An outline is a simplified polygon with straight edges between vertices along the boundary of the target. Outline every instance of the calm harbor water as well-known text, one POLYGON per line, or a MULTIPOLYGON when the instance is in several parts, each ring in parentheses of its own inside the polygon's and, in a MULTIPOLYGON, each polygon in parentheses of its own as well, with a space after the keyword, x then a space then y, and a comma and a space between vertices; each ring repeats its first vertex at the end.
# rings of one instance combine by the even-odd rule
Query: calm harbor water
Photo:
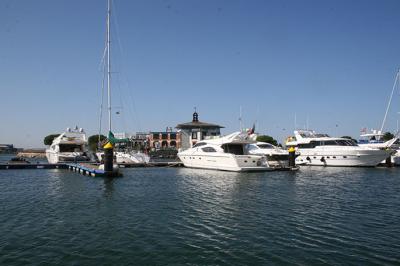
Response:
POLYGON ((158 168, 124 169, 124 177, 112 180, 88 177, 64 170, 0 170, 0 265, 168 265, 290 265, 341 264, 364 265, 400 265, 400 169, 340 168, 306 168, 296 172, 252 173, 247 174, 180 168, 158 168))

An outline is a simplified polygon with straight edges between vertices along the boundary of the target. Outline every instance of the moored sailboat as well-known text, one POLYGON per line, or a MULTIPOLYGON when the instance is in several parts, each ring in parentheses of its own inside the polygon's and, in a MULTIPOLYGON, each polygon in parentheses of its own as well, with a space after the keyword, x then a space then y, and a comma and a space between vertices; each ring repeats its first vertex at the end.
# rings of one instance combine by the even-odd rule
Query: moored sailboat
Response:
MULTIPOLYGON (((107 68, 107 85, 108 123, 108 142, 112 143, 112 144, 129 142, 129 139, 121 139, 115 138, 112 132, 112 118, 111 95, 111 39, 110 41, 111 34, 110 30, 111 12, 111 0, 108 0, 107 13, 107 29, 106 52, 107 60, 106 64, 107 68)), ((140 164, 145 164, 149 163, 150 157, 146 154, 139 152, 129 151, 126 150, 122 151, 115 151, 114 153, 115 163, 140 164)), ((104 152, 98 152, 96 154, 99 160, 102 161, 104 156, 104 152)), ((102 118, 100 114, 100 122, 102 118)), ((100 130, 101 128, 101 121, 100 123, 100 130)))

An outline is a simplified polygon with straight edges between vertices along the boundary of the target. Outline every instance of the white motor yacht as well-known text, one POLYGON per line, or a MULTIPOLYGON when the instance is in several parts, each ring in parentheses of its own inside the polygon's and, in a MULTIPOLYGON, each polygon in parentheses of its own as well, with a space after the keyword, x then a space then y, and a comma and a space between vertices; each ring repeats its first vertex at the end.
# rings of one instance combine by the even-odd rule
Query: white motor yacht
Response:
POLYGON ((204 140, 197 143, 191 148, 184 151, 180 151, 178 154, 179 159, 182 161, 185 167, 211 169, 242 172, 251 171, 263 171, 274 170, 268 164, 265 156, 248 154, 247 144, 255 143, 255 136, 240 132, 236 132, 226 136, 222 137, 204 140))
POLYGON ((287 147, 293 146, 300 154, 296 159, 296 164, 301 165, 334 166, 368 166, 370 167, 378 165, 382 161, 389 157, 394 152, 391 150, 376 149, 368 147, 360 147, 355 141, 348 139, 331 137, 326 134, 318 134, 314 131, 308 130, 296 130, 294 133, 295 137, 289 137, 286 142, 287 147))
POLYGON ((262 155, 266 156, 267 160, 268 163, 270 167, 279 168, 285 168, 289 167, 289 152, 286 150, 268 143, 264 142, 258 142, 251 144, 247 144, 248 153, 251 154, 258 155, 262 155))
POLYGON ((74 129, 67 128, 66 132, 63 133, 54 139, 52 143, 48 149, 46 149, 46 156, 49 163, 53 164, 65 162, 75 162, 90 161, 87 143, 86 135, 83 129, 77 127, 74 129))

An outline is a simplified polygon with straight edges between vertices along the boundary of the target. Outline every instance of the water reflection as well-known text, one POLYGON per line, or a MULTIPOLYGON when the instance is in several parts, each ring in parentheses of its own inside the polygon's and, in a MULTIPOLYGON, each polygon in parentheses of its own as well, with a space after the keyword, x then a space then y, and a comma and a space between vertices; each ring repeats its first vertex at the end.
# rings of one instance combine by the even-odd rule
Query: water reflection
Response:
POLYGON ((103 193, 104 197, 109 198, 111 198, 113 194, 114 190, 114 179, 116 178, 111 178, 105 177, 103 180, 103 185, 104 183, 103 189, 103 193))
POLYGON ((0 218, 0 243, 5 243, 5 256, 0 257, 0 265, 44 264, 99 264, 112 265, 135 261, 138 265, 177 264, 218 264, 241 265, 298 264, 310 265, 319 264, 348 264, 361 265, 367 261, 377 265, 388 264, 398 265, 399 235, 398 217, 400 200, 400 181, 397 169, 324 168, 304 167, 297 172, 240 173, 180 168, 140 168, 124 169, 124 177, 114 179, 89 177, 65 170, 0 171, 0 180, 2 211, 0 218), (7 255, 8 261, 2 260, 7 255))

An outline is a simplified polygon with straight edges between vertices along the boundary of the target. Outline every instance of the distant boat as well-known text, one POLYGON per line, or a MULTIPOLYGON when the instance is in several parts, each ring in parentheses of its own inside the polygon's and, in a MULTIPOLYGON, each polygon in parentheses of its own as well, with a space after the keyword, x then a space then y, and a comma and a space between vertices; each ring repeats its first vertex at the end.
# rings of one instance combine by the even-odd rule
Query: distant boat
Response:
POLYGON ((276 168, 285 168, 289 167, 289 152, 286 150, 268 143, 262 142, 256 142, 258 143, 249 144, 247 145, 248 153, 251 154, 258 155, 262 155, 266 156, 269 166, 276 168))
POLYGON ((30 162, 24 158, 20 157, 16 157, 12 158, 6 163, 11 164, 30 164, 30 162))
POLYGON ((75 162, 90 161, 89 155, 88 146, 86 135, 83 129, 77 127, 73 130, 69 128, 63 133, 54 139, 52 143, 48 149, 46 149, 46 156, 49 163, 53 164, 65 162, 75 162))
MULTIPOLYGON (((369 133, 364 133, 360 135, 360 140, 358 141, 358 145, 362 147, 368 147, 378 149, 391 149, 397 151, 391 157, 391 163, 395 165, 400 165, 400 156, 399 139, 398 135, 391 139, 387 141, 383 141, 383 135, 384 135, 381 131, 375 130, 371 130, 371 132, 369 133)), ((386 163, 386 161, 381 161, 382 164, 386 163)))
MULTIPOLYGON (((397 151, 391 157, 391 163, 396 165, 400 165, 399 131, 391 140, 385 141, 383 139, 383 135, 384 137, 383 131, 394 93, 398 83, 400 76, 400 69, 396 74, 395 79, 386 109, 384 117, 381 126, 380 130, 376 130, 372 129, 368 134, 366 127, 361 130, 360 140, 358 142, 359 146, 380 149, 391 149, 397 151)), ((381 162, 384 163, 386 162, 381 162)))
POLYGON ((296 164, 301 165, 330 166, 368 166, 370 167, 378 165, 382 161, 389 157, 394 152, 391 150, 387 150, 375 149, 367 147, 361 147, 354 141, 349 139, 332 137, 326 134, 320 134, 310 130, 296 130, 294 133, 295 137, 289 137, 286 142, 286 146, 290 146, 295 147, 300 154, 296 159, 296 164))
POLYGON ((274 170, 268 164, 266 157, 262 155, 255 155, 249 154, 247 145, 256 142, 254 138, 243 132, 238 132, 225 136, 201 141, 197 143, 191 148, 178 153, 178 157, 183 163, 185 167, 221 170, 241 172, 260 171, 265 171, 274 170))

